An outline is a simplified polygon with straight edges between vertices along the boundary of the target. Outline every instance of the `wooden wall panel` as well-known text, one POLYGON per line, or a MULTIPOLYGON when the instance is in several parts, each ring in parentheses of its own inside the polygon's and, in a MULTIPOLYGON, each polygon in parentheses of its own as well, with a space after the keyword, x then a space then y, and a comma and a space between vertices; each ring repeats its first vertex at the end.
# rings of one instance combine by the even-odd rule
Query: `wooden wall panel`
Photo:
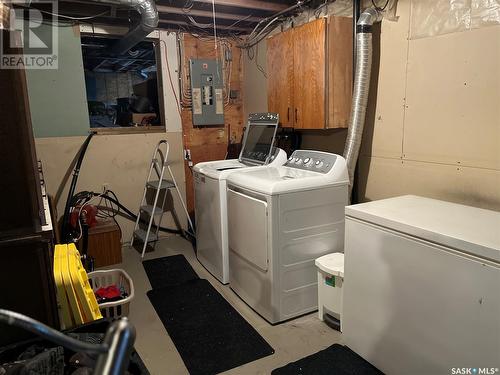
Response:
MULTIPOLYGON (((242 81, 241 50, 232 44, 232 63, 230 85, 231 90, 238 90, 238 98, 231 99, 229 104, 224 107, 224 123, 216 126, 200 127, 194 127, 192 123, 192 115, 191 108, 182 108, 182 124, 184 149, 190 149, 193 164, 204 161, 225 159, 229 137, 232 142, 240 142, 243 130, 246 123, 243 118, 242 81)), ((216 51, 213 39, 201 40, 189 34, 183 34, 182 64, 185 76, 189 76, 189 59, 193 58, 197 59, 202 58, 213 59, 220 56, 220 44, 216 51)), ((186 197, 189 214, 194 214, 194 194, 192 172, 186 160, 185 164, 186 184, 186 197)), ((188 92, 190 79, 184 79, 184 91, 188 92)), ((227 74, 225 69, 222 74, 227 74)))

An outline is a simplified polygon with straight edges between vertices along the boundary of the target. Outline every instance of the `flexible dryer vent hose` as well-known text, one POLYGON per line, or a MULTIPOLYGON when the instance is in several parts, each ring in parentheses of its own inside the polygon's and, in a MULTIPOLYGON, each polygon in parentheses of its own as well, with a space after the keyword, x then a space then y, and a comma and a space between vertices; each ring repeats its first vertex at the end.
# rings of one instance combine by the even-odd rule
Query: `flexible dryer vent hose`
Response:
POLYGON ((361 144, 365 120, 369 91, 372 61, 372 24, 381 20, 382 16, 375 8, 368 8, 361 14, 357 23, 356 32, 356 62, 353 93, 350 119, 347 138, 344 153, 347 165, 349 177, 349 199, 351 196, 355 170, 361 144))

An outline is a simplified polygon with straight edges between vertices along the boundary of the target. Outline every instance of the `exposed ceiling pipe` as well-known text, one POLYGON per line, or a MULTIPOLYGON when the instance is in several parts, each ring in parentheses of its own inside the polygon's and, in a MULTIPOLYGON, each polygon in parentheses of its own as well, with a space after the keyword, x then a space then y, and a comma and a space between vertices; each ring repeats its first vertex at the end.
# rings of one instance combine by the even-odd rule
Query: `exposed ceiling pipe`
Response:
POLYGON ((364 126, 368 99, 371 74, 372 60, 372 27, 375 22, 381 21, 383 15, 372 7, 363 11, 359 17, 356 27, 356 62, 352 102, 350 120, 344 154, 347 165, 349 177, 349 198, 351 198, 355 169, 357 164, 364 126))
POLYGON ((135 10, 141 15, 141 19, 138 25, 133 28, 124 36, 111 47, 111 52, 115 54, 122 54, 126 52, 143 40, 146 36, 156 29, 159 21, 159 17, 154 0, 93 0, 100 3, 116 5, 131 8, 135 10))

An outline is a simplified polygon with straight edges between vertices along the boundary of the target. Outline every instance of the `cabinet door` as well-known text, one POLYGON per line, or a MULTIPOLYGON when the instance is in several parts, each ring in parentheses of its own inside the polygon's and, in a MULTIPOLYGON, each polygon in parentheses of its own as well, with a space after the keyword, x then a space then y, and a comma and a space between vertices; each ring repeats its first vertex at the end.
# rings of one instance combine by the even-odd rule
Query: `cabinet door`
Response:
POLYGON ((271 37, 267 40, 267 66, 268 88, 268 111, 279 113, 281 125, 291 127, 294 125, 293 120, 293 105, 294 101, 293 84, 294 57, 293 38, 294 30, 290 30, 271 37))
POLYGON ((317 20, 303 25, 293 30, 294 32, 294 75, 293 79, 294 85, 294 120, 295 128, 304 129, 325 129, 325 104, 326 100, 325 89, 325 78, 326 74, 325 63, 325 19, 322 18, 317 20))
POLYGON ((346 17, 328 16, 327 36, 328 86, 327 128, 347 128, 349 123, 352 97, 352 38, 352 18, 346 17))

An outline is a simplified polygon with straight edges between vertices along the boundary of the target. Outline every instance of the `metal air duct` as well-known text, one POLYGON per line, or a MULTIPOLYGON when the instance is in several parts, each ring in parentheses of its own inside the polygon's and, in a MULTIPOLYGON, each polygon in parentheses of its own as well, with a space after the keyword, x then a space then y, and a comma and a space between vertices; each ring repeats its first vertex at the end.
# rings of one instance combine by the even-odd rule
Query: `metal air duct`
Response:
POLYGON ((155 30, 158 25, 159 17, 154 0, 95 0, 96 2, 115 5, 132 8, 138 12, 141 16, 140 23, 132 29, 112 46, 111 52, 115 54, 123 54, 129 50, 145 38, 150 33, 155 30))
POLYGON ((344 153, 347 165, 349 177, 349 199, 351 196, 355 170, 359 153, 363 132, 368 99, 371 73, 372 59, 372 25, 376 22, 382 20, 382 15, 374 8, 368 8, 360 14, 356 27, 356 62, 352 102, 351 112, 347 138, 344 153))

